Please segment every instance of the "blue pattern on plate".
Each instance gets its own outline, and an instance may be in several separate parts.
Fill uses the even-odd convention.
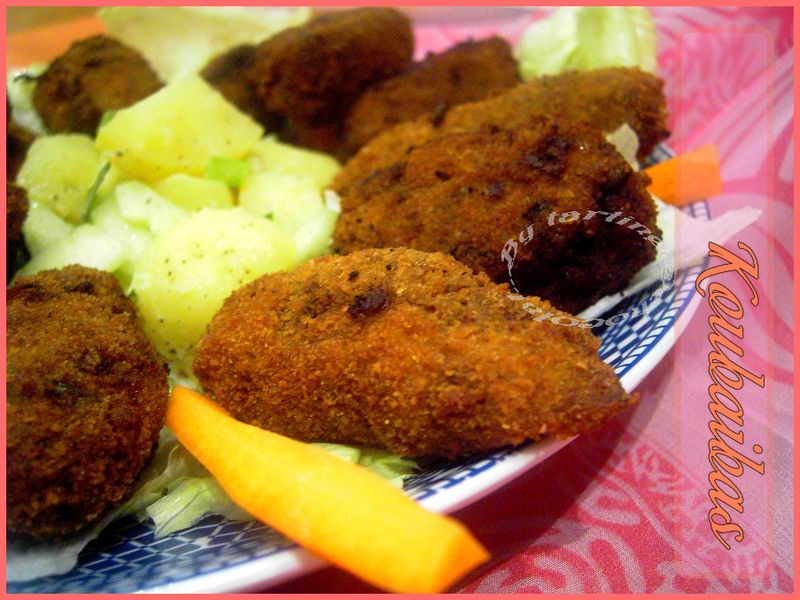
[[[122,593],[146,590],[208,574],[272,555],[295,546],[278,533],[259,523],[230,523],[219,517],[210,517],[191,529],[154,541],[152,526],[127,520],[114,523],[82,553],[78,566],[65,575],[42,578],[28,582],[7,584],[9,593]],[[676,272],[675,284],[646,315],[595,330],[601,337],[600,356],[622,376],[643,359],[675,324],[676,319],[687,307],[694,291],[694,281],[704,266]],[[444,464],[407,480],[405,490],[416,499],[429,498],[446,489],[450,489],[500,463],[514,452],[514,448],[505,448],[463,461]],[[654,285],[626,299],[603,316],[609,317],[647,301],[660,284]],[[708,205],[700,201],[683,209],[695,217],[709,218]],[[660,146],[650,158],[653,163],[672,155]]]

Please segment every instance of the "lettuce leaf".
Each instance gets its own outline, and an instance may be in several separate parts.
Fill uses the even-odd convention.
[[[349,462],[358,464],[386,479],[395,486],[402,488],[404,480],[419,470],[419,466],[415,461],[400,456],[389,451],[365,447],[326,443],[314,443],[313,445],[322,449],[331,454]]]
[[[657,69],[656,33],[651,14],[647,7],[562,7],[547,18],[532,24],[524,33],[515,51],[523,79],[528,80],[538,76],[552,74],[572,69],[585,70],[617,66],[636,66],[646,71],[653,72]]]
[[[286,28],[303,24],[311,17],[311,9],[304,7],[243,7],[165,6],[161,7],[145,6],[105,7],[98,12],[110,34],[140,52],[149,62],[164,81],[168,82],[200,71],[211,58],[234,47],[245,44],[256,44]]]
[[[168,429],[164,428],[161,433],[158,449],[153,461],[140,478],[137,489],[125,504],[115,513],[115,518],[132,514],[141,521],[150,520],[154,523],[156,539],[192,526],[207,516],[220,515],[232,521],[248,521],[254,518],[233,502],[216,480],[194,456],[185,449]],[[387,451],[337,444],[318,443],[314,445],[347,462],[360,464],[386,479],[395,486],[402,487],[404,479],[419,469],[414,461],[400,457]]]
[[[171,492],[156,501],[145,509],[147,516],[153,520],[155,526],[154,537],[159,538],[192,526],[207,516],[214,514],[221,515],[230,521],[246,521],[253,520],[252,516],[233,502],[211,475],[201,477],[188,477],[175,480]]]
[[[153,462],[140,479],[139,486],[130,499],[119,510],[118,516],[133,515],[142,521],[151,519],[155,527],[154,535],[157,539],[191,526],[210,515],[221,515],[232,521],[242,521],[253,520],[250,515],[235,504],[208,471],[183,447],[169,430],[164,428],[161,433],[159,446]]]

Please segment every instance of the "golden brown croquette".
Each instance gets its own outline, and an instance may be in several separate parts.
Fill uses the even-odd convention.
[[[266,275],[230,295],[199,344],[194,370],[205,390],[238,419],[300,440],[362,444],[386,448],[401,455],[455,457],[551,434],[565,436],[593,429],[631,402],[612,370],[597,357],[599,342],[588,330],[533,320],[508,294],[508,290],[448,256],[407,249],[371,249],[344,256],[326,256],[300,266],[295,272]],[[528,301],[554,312],[549,303],[528,297]]]
[[[341,253],[372,247],[405,247],[448,254],[501,284],[513,280],[519,293],[544,298],[561,310],[577,314],[603,296],[622,290],[637,271],[655,258],[655,245],[646,239],[647,234],[659,236],[654,203],[646,188],[649,180],[645,174],[635,172],[597,130],[585,125],[559,125],[540,117],[524,129],[456,133],[438,136],[409,150],[400,161],[374,173],[342,195],[342,213],[334,232],[334,249]],[[642,226],[636,231],[607,218],[614,213]],[[514,260],[501,254],[509,240],[515,241],[508,249]]]
[[[665,100],[660,78],[635,68],[608,68],[589,71],[569,72],[535,79],[481,101],[466,103],[446,111],[395,126],[372,139],[348,162],[332,183],[334,188],[341,193],[376,170],[398,162],[411,147],[441,135],[495,129],[514,129],[526,126],[541,115],[560,122],[567,121],[584,122],[608,134],[626,122],[637,134],[639,139],[639,159],[647,156],[658,143],[667,137]]]

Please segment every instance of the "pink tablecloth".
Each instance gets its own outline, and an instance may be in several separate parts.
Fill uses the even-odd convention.
[[[767,379],[763,389],[747,381],[737,396],[743,408],[743,447],[732,444],[755,463],[764,462],[763,476],[748,468],[734,481],[742,498],[742,514],[729,509],[730,518],[744,530],[741,543],[724,534],[731,547],[728,551],[713,536],[709,523],[710,500],[709,425],[709,305],[703,301],[673,350],[639,387],[641,403],[596,433],[585,436],[501,490],[455,514],[492,550],[492,561],[457,585],[456,592],[787,592],[793,590],[793,355],[792,351],[793,307],[793,50],[792,8],[653,8],[659,34],[659,69],[665,81],[672,117],[672,147],[680,152],[710,142],[717,144],[723,166],[724,191],[710,203],[712,215],[750,204],[764,211],[757,222],[725,245],[744,257],[748,255],[735,244],[741,240],[753,249],[759,259],[758,306],[752,306],[750,289],[740,276],[728,274],[713,278],[735,292],[744,307],[741,366]],[[331,567],[269,591],[280,592],[364,592],[372,589]],[[461,22],[451,28],[422,23],[418,29],[418,49],[439,51],[466,36],[487,36],[487,26]],[[488,28],[514,41],[535,14],[493,23]],[[755,454],[754,444],[763,447],[762,455]]]

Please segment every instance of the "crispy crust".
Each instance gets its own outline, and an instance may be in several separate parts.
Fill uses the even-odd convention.
[[[113,275],[84,267],[74,266],[18,279],[8,291],[7,434],[8,527],[13,533],[41,539],[65,536],[84,528],[121,502],[152,455],[165,414],[168,390],[166,369],[141,331],[132,301],[125,297]]]
[[[383,81],[365,92],[355,104],[346,121],[345,136],[348,152],[353,153],[380,132],[402,122],[412,120],[427,114],[432,114],[463,103],[482,99],[496,92],[513,87],[520,82],[517,63],[514,59],[508,42],[498,37],[483,40],[462,42],[439,54],[429,54],[424,61],[415,64],[404,73]]]
[[[35,137],[32,133],[11,120],[12,110],[8,98],[6,104],[7,126],[7,131],[6,146],[7,154],[6,158],[7,172],[6,177],[8,181],[14,181],[20,168],[26,157],[27,152]]]
[[[426,251],[448,253],[475,270],[485,272],[497,283],[509,282],[509,264],[500,256],[508,240],[515,240],[517,247],[512,270],[513,280],[521,293],[543,297],[560,309],[576,314],[603,296],[623,289],[633,275],[656,257],[654,245],[641,234],[606,220],[608,214],[619,213],[616,218],[629,217],[649,229],[649,233],[659,236],[654,203],[646,189],[647,176],[634,171],[596,129],[583,125],[559,126],[540,117],[529,128],[512,131],[461,133],[439,136],[409,150],[400,161],[353,186],[342,198],[343,211],[334,234],[334,250],[343,253],[371,247],[409,247]],[[559,215],[574,210],[577,222],[561,223]],[[528,243],[520,243],[519,235],[533,237]],[[606,214],[590,216],[590,211],[602,211]]]
[[[6,196],[7,200],[6,213],[6,220],[7,282],[11,280],[18,266],[27,253],[22,228],[29,209],[29,203],[25,189],[7,180],[7,187]]]
[[[234,48],[212,59],[203,69],[200,73],[207,83],[216,89],[230,102],[262,124],[269,131],[274,131],[279,129],[283,126],[281,118],[264,110],[251,81],[251,75],[256,55],[256,46],[246,44]]]
[[[299,439],[380,446],[404,455],[454,457],[552,434],[569,435],[593,429],[631,402],[611,369],[597,358],[598,340],[588,330],[533,320],[516,302],[507,298],[508,287],[494,284],[484,274],[476,275],[449,256],[406,249],[365,250],[341,257],[322,257],[293,271],[264,276],[231,295],[214,319],[199,346],[194,370],[206,390],[238,419]],[[531,297],[528,301],[551,311],[550,304]]]
[[[75,43],[61,56],[54,61],[39,79],[32,100],[50,133],[81,132],[94,136],[104,111],[125,108],[157,91],[161,86],[158,77],[145,60],[134,50],[107,36],[96,35]]]
[[[371,85],[404,70],[410,63],[413,47],[413,38],[409,20],[400,12],[387,8],[362,8],[323,14],[304,25],[283,31],[261,43],[257,48],[252,75],[256,90],[265,110],[288,118],[303,128],[339,123],[361,93]]]
[[[376,170],[397,163],[409,148],[441,135],[482,130],[519,128],[544,115],[560,122],[566,121],[585,122],[608,134],[626,122],[638,134],[640,144],[639,158],[647,156],[657,144],[668,136],[663,82],[655,76],[633,68],[611,68],[582,72],[571,72],[535,79],[482,101],[468,103],[455,107],[436,119],[428,117],[400,124],[384,132],[365,145],[346,165],[333,182],[333,187],[341,193]]]

